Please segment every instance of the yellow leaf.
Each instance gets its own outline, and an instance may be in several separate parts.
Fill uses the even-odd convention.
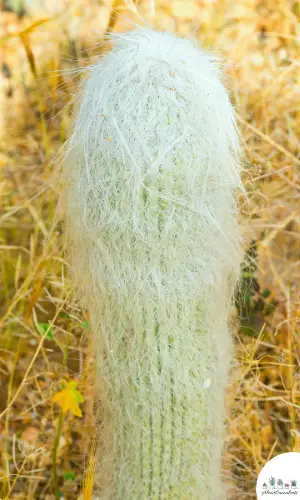
[[[61,407],[63,414],[70,410],[73,415],[80,417],[82,416],[82,413],[78,403],[84,403],[84,399],[81,393],[76,389],[78,382],[74,381],[64,382],[65,386],[63,390],[58,392],[53,396],[52,401],[58,404]]]

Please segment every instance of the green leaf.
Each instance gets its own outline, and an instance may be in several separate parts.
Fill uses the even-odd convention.
[[[53,330],[51,327],[49,329],[49,323],[39,323],[38,325],[41,336],[44,336],[47,330],[46,338],[49,340],[53,340],[54,337]]]
[[[83,321],[81,324],[82,328],[87,329],[85,330],[90,330],[90,325],[88,321]]]
[[[60,313],[59,311],[58,317],[66,319],[69,318],[69,314],[66,313],[62,311]]]
[[[68,471],[64,473],[63,477],[65,481],[70,480],[75,480],[75,476],[76,477],[74,472],[72,471]]]

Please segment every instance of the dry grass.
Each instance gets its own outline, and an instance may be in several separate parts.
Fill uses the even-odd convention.
[[[53,469],[57,469],[57,498],[77,499],[82,489],[83,471],[87,469],[84,498],[88,499],[93,477],[94,432],[93,347],[86,315],[72,299],[72,289],[62,249],[61,228],[53,225],[57,196],[52,180],[57,165],[53,159],[65,140],[70,119],[70,97],[76,88],[77,74],[60,73],[61,69],[75,69],[87,64],[104,49],[101,45],[104,29],[125,29],[129,19],[146,16],[155,27],[172,29],[185,36],[193,31],[205,47],[213,47],[228,61],[227,70],[243,136],[248,163],[244,176],[249,198],[241,201],[245,219],[245,236],[249,263],[244,271],[239,309],[241,324],[235,335],[237,357],[229,399],[228,437],[225,458],[226,475],[231,477],[231,500],[254,499],[257,474],[267,459],[285,451],[300,451],[299,427],[300,371],[300,340],[297,330],[299,315],[297,292],[299,281],[298,241],[299,217],[297,206],[299,200],[300,126],[299,48],[300,44],[300,2],[293,0],[240,0],[198,1],[194,0],[114,2],[118,16],[111,15],[111,3],[90,0],[83,9],[81,2],[66,2],[66,8],[57,13],[36,12],[19,19],[15,13],[0,11],[0,137],[0,188],[1,194],[0,237],[1,266],[0,305],[1,312],[0,367],[1,386],[0,403],[1,499],[53,499]],[[61,432],[58,436],[59,408],[52,400],[64,380],[77,380],[85,401],[81,406],[83,418],[68,413],[63,416]]]

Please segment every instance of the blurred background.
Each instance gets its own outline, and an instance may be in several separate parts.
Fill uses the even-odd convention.
[[[245,152],[244,180],[248,196],[241,199],[246,255],[237,305],[239,320],[233,329],[236,357],[232,372],[232,383],[228,391],[228,431],[224,456],[224,475],[229,486],[229,500],[256,499],[255,486],[258,473],[267,460],[280,453],[300,450],[300,337],[296,327],[299,323],[299,190],[300,142],[300,1],[292,0],[118,0],[0,0],[0,329],[0,498],[17,500],[91,498],[96,450],[94,368],[92,337],[87,316],[73,297],[68,263],[64,257],[62,227],[55,223],[58,187],[53,180],[59,169],[57,155],[67,136],[72,116],[72,99],[87,66],[96,61],[108,47],[104,39],[105,32],[131,30],[134,22],[172,31],[184,36],[195,36],[204,48],[213,50],[223,59],[226,82],[235,106]]]

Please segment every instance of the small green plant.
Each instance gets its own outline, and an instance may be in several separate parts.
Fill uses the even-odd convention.
[[[55,339],[54,338],[54,335],[53,330],[50,326],[49,323],[39,323],[38,325],[40,333],[42,336],[46,335],[46,339],[51,340]]]

